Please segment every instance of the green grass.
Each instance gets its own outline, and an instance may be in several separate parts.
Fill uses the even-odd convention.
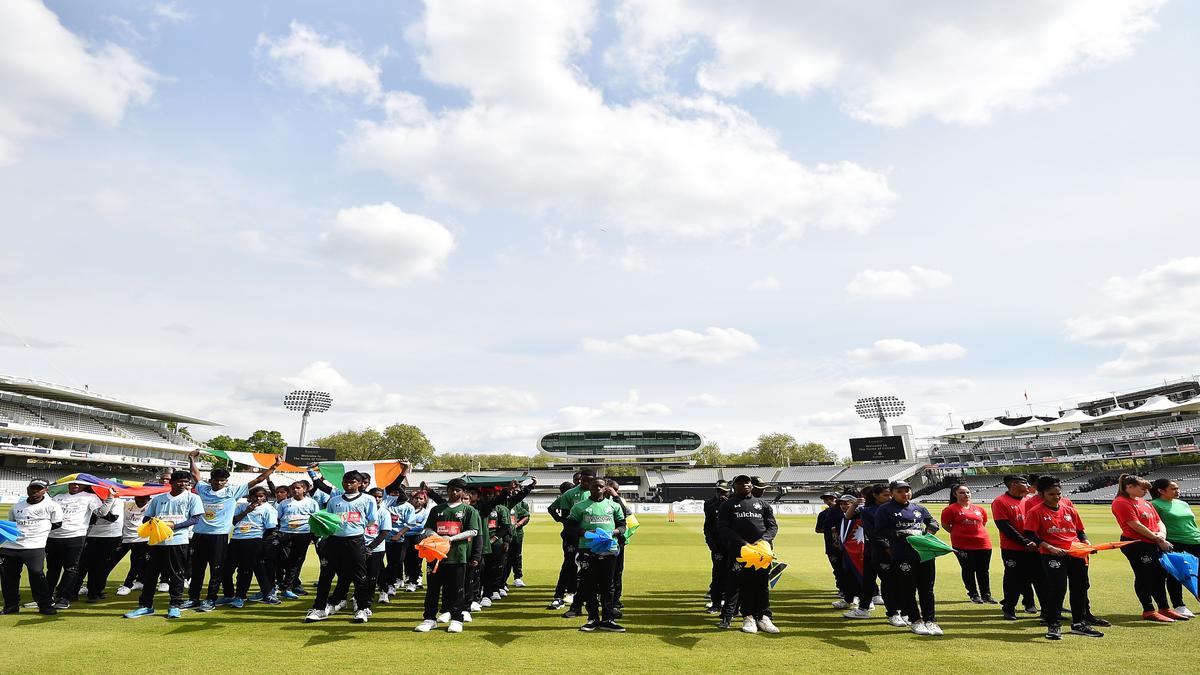
[[[273,607],[252,604],[241,610],[223,609],[205,615],[188,612],[177,622],[162,619],[167,599],[160,594],[158,616],[126,621],[120,615],[134,606],[134,596],[108,599],[93,606],[81,602],[52,619],[31,613],[0,617],[0,631],[10,646],[0,671],[62,672],[80,669],[81,663],[152,664],[153,671],[222,671],[290,659],[295,664],[325,663],[337,669],[349,659],[378,666],[428,663],[435,672],[444,667],[437,650],[454,649],[454,669],[486,668],[490,672],[529,672],[531,668],[555,669],[589,655],[616,662],[620,672],[728,672],[738,661],[755,670],[782,672],[825,670],[844,672],[892,667],[885,659],[903,652],[907,670],[954,672],[1013,670],[1017,659],[1040,671],[1039,659],[1048,658],[1058,668],[1074,662],[1090,670],[1122,670],[1132,657],[1144,662],[1145,655],[1195,653],[1200,620],[1173,625],[1154,625],[1140,621],[1130,570],[1123,556],[1115,551],[1094,555],[1091,570],[1093,611],[1114,621],[1102,640],[1066,636],[1062,643],[1048,643],[1033,617],[1014,623],[1001,621],[997,607],[974,605],[966,600],[954,559],[938,559],[938,619],[948,634],[941,638],[918,637],[876,619],[850,623],[832,608],[831,576],[810,517],[784,517],[777,550],[792,565],[771,597],[780,635],[770,636],[717,631],[714,619],[702,613],[709,565],[698,516],[682,516],[673,524],[661,517],[645,516],[635,542],[627,551],[625,635],[578,633],[580,619],[567,620],[543,608],[550,597],[561,555],[555,525],[542,515],[529,530],[525,556],[527,588],[515,590],[508,599],[479,614],[462,635],[411,633],[420,616],[421,593],[403,594],[391,605],[378,607],[369,625],[352,625],[344,613],[319,624],[303,624],[304,601]],[[1106,507],[1084,507],[1082,512],[1093,540],[1115,540],[1116,526]],[[1002,572],[998,554],[993,557],[992,580],[998,596]],[[316,578],[315,557],[310,555],[305,580]]]

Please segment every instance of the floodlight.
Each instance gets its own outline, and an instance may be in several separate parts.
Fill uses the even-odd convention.
[[[890,435],[887,423],[887,417],[898,417],[906,411],[905,402],[894,396],[872,396],[858,399],[855,405],[855,409],[858,415],[864,419],[875,419],[879,421],[882,436]]]
[[[302,422],[299,443],[300,448],[305,446],[308,418],[311,413],[322,413],[328,411],[332,405],[332,396],[326,392],[311,390],[296,390],[284,396],[284,405],[285,409],[296,412],[302,412]]]

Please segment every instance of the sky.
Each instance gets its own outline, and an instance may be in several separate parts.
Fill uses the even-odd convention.
[[[0,5],[0,372],[73,386],[221,422],[197,437],[277,428],[295,443],[300,420],[282,408],[282,395],[298,387],[330,391],[335,405],[310,423],[310,438],[343,429],[407,422],[421,427],[440,451],[531,453],[544,432],[581,428],[685,428],[731,452],[748,448],[762,433],[783,432],[848,454],[848,438],[879,433],[852,409],[860,395],[896,395],[909,411],[893,421],[932,435],[952,424],[1003,414],[1053,414],[1084,399],[1200,373],[1200,259],[1195,188],[1200,182],[1199,6],[1150,0],[884,3],[682,0],[487,2],[479,0],[332,3],[9,0]]]

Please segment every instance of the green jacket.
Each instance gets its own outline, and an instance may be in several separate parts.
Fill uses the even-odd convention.
[[[525,527],[529,523],[518,525],[518,522],[525,518],[531,518],[531,513],[526,503],[522,501],[513,506],[510,512],[510,520],[513,530],[513,538],[516,540],[523,540]]]

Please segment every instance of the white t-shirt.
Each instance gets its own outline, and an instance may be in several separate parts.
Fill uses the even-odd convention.
[[[123,532],[124,516],[123,499],[118,499],[115,504],[111,507],[110,515],[116,515],[116,520],[111,522],[104,517],[97,515],[95,523],[90,526],[87,533],[88,538],[112,538],[122,536]]]
[[[0,543],[0,548],[29,550],[45,548],[48,535],[51,531],[51,523],[63,521],[63,513],[61,507],[50,498],[43,498],[39,503],[30,505],[26,499],[22,499],[14,505],[8,518],[17,524],[20,534],[15,541]]]
[[[123,543],[147,542],[148,538],[139,537],[137,533],[138,528],[143,522],[145,512],[149,505],[149,500],[143,507],[138,507],[133,499],[129,499],[125,503],[122,509],[123,513],[122,520],[122,530],[121,534]]]
[[[88,492],[80,492],[74,495],[68,493],[55,496],[53,500],[60,506],[63,516],[63,526],[49,533],[50,538],[61,539],[83,537],[87,534],[92,513],[102,506],[102,502],[95,494]]]

